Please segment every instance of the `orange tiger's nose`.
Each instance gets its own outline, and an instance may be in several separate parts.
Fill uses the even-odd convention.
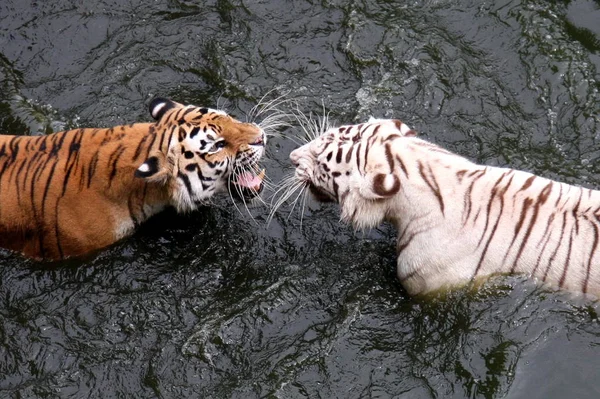
[[[251,143],[251,145],[264,145],[265,143],[265,139],[264,135],[259,136],[254,142]]]

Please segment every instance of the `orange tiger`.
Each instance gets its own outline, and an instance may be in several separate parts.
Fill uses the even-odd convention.
[[[600,295],[600,192],[550,180],[519,170],[479,165],[417,137],[414,131],[400,121],[373,119],[365,123],[332,128],[291,153],[291,161],[296,166],[295,177],[284,197],[289,197],[294,189],[308,187],[318,199],[340,203],[342,219],[359,228],[374,227],[386,220],[394,224],[398,231],[397,246],[397,275],[408,293],[414,295],[468,283],[493,274],[519,273],[531,276],[552,286],[596,296]]]
[[[157,98],[150,103],[150,111],[155,123],[139,123],[102,129],[98,128],[78,129],[38,137],[0,135],[0,246],[38,259],[55,260],[84,254],[107,246],[132,233],[139,224],[169,205],[181,212],[194,210],[217,192],[229,190],[253,197],[261,190],[264,170],[256,176],[257,163],[264,153],[266,133],[256,124],[237,121],[223,111],[190,105],[183,105],[167,99]]]

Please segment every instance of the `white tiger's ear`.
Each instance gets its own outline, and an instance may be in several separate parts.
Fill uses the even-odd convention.
[[[361,187],[359,191],[364,198],[373,200],[390,198],[398,193],[401,187],[400,180],[394,173],[369,173],[365,176],[366,182]]]
[[[416,131],[412,129],[407,125],[401,121],[397,119],[394,119],[393,121],[396,127],[401,133],[402,136],[409,137],[413,137],[417,136],[417,135]]]
[[[171,100],[164,98],[155,98],[150,102],[149,107],[150,112],[152,116],[155,120],[160,120],[164,115],[167,111],[177,106],[178,104]]]

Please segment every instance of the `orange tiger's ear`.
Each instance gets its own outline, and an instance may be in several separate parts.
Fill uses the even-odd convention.
[[[148,157],[148,158],[135,172],[135,177],[143,178],[154,182],[163,181],[167,179],[169,172],[166,160],[163,154],[158,152]]]
[[[159,97],[152,100],[149,105],[149,109],[152,116],[155,120],[160,120],[164,115],[167,111],[177,106],[178,104],[171,100],[164,98]]]
[[[365,177],[367,181],[360,189],[360,194],[365,198],[374,200],[390,198],[399,192],[401,184],[400,185],[400,180],[394,173],[368,173]]]

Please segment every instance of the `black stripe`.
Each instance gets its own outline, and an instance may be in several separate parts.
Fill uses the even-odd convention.
[[[13,161],[16,159],[19,149],[18,141],[19,142],[21,138],[20,136],[14,136],[9,142],[9,147],[11,155],[11,160]]]
[[[421,176],[424,181],[431,190],[437,199],[443,216],[445,207],[444,203],[437,180],[436,180],[430,165],[427,165],[429,170],[428,171],[431,175],[432,182],[428,180],[430,179],[426,176],[424,169],[424,164],[418,161],[418,169]]]
[[[572,249],[573,239],[573,229],[571,229],[571,233],[570,235],[568,251],[565,259],[565,263],[563,269],[563,273],[559,281],[559,287],[561,288],[563,287],[566,280],[567,273],[568,271],[570,258]]]
[[[39,159],[42,157],[42,153],[37,152],[33,152],[35,153],[30,157],[27,165],[25,168],[25,172],[23,180],[23,185],[26,186],[28,181],[29,174],[32,169],[32,165]],[[18,199],[19,203],[21,201],[20,197],[20,193],[18,191]]]
[[[552,263],[556,256],[560,247],[564,234],[566,223],[566,213],[562,213],[563,218],[563,222],[561,230],[561,234],[558,241],[553,253],[549,260],[548,265],[545,272],[543,277],[542,280],[545,281],[550,270],[552,266]]]
[[[141,153],[142,147],[148,139],[149,137],[149,135],[145,135],[140,141],[136,149],[132,158],[132,161],[138,160],[137,159]]]
[[[577,204],[576,205],[572,212],[572,214],[575,220],[575,226],[576,234],[579,234],[579,220],[578,215],[579,211],[579,207],[581,203],[583,193],[583,189],[579,188],[580,192],[580,193]]]
[[[514,176],[512,176],[508,184],[497,194],[500,201],[500,206],[498,216],[482,252],[480,259],[472,277],[473,280],[477,275],[482,266],[491,242],[494,237],[504,210],[504,196]],[[492,191],[490,201],[488,202],[486,222],[482,236],[477,247],[479,247],[487,232],[491,210],[494,198],[496,197],[499,185],[504,178],[504,177],[513,172],[512,171],[504,173],[496,183]]]
[[[67,187],[73,168],[77,165],[79,158],[79,150],[81,146],[81,142],[83,137],[83,131],[80,129],[75,135],[69,146],[69,155],[67,163],[65,165],[65,176],[63,182],[63,189],[61,195],[62,198],[65,195]],[[74,160],[71,159],[74,153]]]
[[[184,174],[180,172],[179,171],[177,177],[183,181],[187,191],[188,191],[189,196],[192,197],[192,189],[190,181],[187,175]]]
[[[87,176],[88,174],[87,188],[90,188],[93,176],[94,176],[97,165],[99,158],[99,150],[97,150],[92,158],[88,167],[88,171]]]
[[[50,170],[43,192],[40,210],[41,211],[40,216],[40,222],[43,223],[42,230],[39,235],[40,254],[42,258],[46,258],[46,251],[44,243],[44,238],[47,233],[45,223],[43,222],[45,213],[45,210],[48,193],[50,186],[56,167],[58,163],[58,159],[54,161],[54,162]]]
[[[151,140],[149,145],[148,146],[148,150],[146,155],[146,159],[148,157],[151,151],[152,150],[157,137],[156,133],[151,135]]]
[[[541,263],[541,259],[545,252],[546,247],[550,241],[550,240],[552,233],[550,233],[546,238],[544,244],[539,252],[539,255],[535,264],[535,267],[531,275],[535,277],[537,270]],[[555,214],[552,214],[550,218],[549,219],[548,225],[551,225]],[[538,245],[538,248],[541,242],[544,241],[544,236]],[[547,231],[551,231],[548,228]]]
[[[594,238],[589,256],[585,279],[583,283],[583,287],[582,292],[587,293],[590,275],[591,273],[592,261],[598,245],[599,237],[599,233],[597,223],[590,221],[594,230]]]
[[[553,183],[551,181],[541,192],[537,202],[536,202],[530,222],[525,234],[523,238],[515,259],[514,263],[511,269],[511,273],[516,270],[517,263],[529,239],[530,235],[537,220],[538,215],[540,207],[545,203],[551,194],[552,188]]]
[[[360,152],[361,147],[362,143],[360,142],[356,145],[355,150],[356,148],[356,158],[357,170],[359,173],[361,169]]]
[[[463,226],[465,226],[469,219],[472,209],[472,191],[476,182],[483,176],[487,173],[487,168],[470,173],[467,177],[470,178],[476,173],[480,174],[474,178],[469,186],[469,187],[465,193],[464,201],[467,205],[466,215],[464,218]],[[475,222],[476,220],[478,218],[475,218]]]
[[[336,163],[340,164],[342,160],[343,151],[342,147],[339,147],[336,156]]]
[[[161,132],[161,134],[159,142],[159,149],[162,151],[164,148],[164,143],[163,143],[165,136],[166,138],[167,133],[166,129]],[[165,151],[166,154],[166,148],[164,151]]]
[[[397,154],[395,158],[399,163],[402,171],[403,171],[407,178],[409,177],[409,174],[407,169],[404,163],[400,157]]]
[[[116,151],[116,156],[115,156],[113,161],[112,162],[112,167],[111,172],[109,176],[109,183],[108,187],[110,188],[115,177],[117,172],[117,164],[119,160],[119,159],[125,151],[126,149],[124,146],[120,145]],[[112,154],[111,157],[112,159]]]
[[[192,139],[200,132],[200,128],[198,127],[194,127],[189,133],[189,138]]]
[[[391,144],[387,143],[386,142],[385,149],[386,159],[388,162],[389,167],[390,169],[390,173],[393,173],[395,169],[394,157],[393,156],[391,150]]]
[[[15,176],[15,183],[17,196],[17,200],[20,204],[21,200],[20,193],[21,192],[19,182],[19,178],[21,174],[25,169],[26,171],[26,164],[27,164],[29,160],[25,156],[20,162],[21,165],[18,168],[17,172]],[[12,168],[13,172],[17,167],[15,163],[15,167]],[[8,180],[10,181],[10,175]],[[12,170],[11,173],[12,175]]]

